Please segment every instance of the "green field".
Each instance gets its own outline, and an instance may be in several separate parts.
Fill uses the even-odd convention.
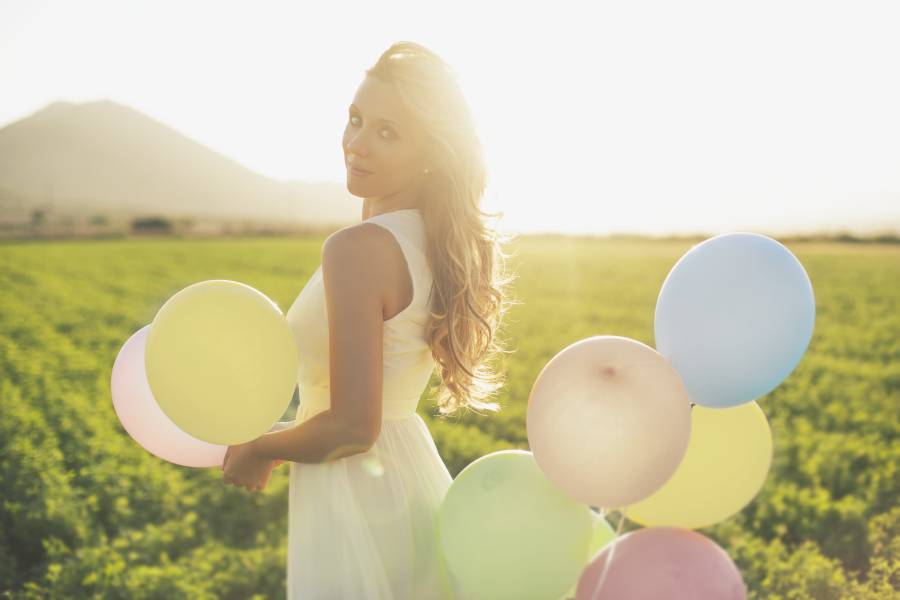
[[[261,290],[286,310],[319,263],[323,236],[291,239],[149,240],[39,242],[0,245],[0,588],[8,597],[197,598],[284,598],[287,519],[287,476],[280,468],[265,492],[256,495],[222,483],[220,471],[183,468],[161,461],[136,445],[120,426],[111,404],[109,380],[114,359],[127,337],[151,321],[164,300],[191,283],[211,279],[235,279]],[[804,264],[816,292],[817,326],[804,360],[782,385],[758,402],[770,420],[775,444],[773,468],[759,496],[736,517],[701,531],[724,547],[739,566],[753,598],[890,598],[900,589],[900,245],[798,243],[786,244]],[[594,335],[620,335],[654,346],[653,317],[657,295],[668,271],[693,243],[523,236],[513,244],[516,299],[503,332],[514,352],[504,358],[508,376],[500,414],[441,421],[427,392],[419,407],[453,476],[477,457],[499,449],[527,447],[524,410],[534,377],[552,356],[572,342]]]

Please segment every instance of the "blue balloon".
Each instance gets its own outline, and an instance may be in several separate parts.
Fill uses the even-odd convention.
[[[714,408],[732,407],[752,401],[774,389],[791,373],[803,356],[812,336],[815,317],[815,302],[811,282],[801,263],[784,245],[762,234],[738,232],[712,237],[693,247],[679,259],[664,281],[657,302],[654,322],[656,350],[669,361],[682,378],[693,403]]]

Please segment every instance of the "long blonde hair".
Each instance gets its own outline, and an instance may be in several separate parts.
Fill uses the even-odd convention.
[[[500,411],[500,404],[491,401],[506,377],[490,363],[507,351],[497,332],[509,307],[518,303],[508,298],[508,286],[516,278],[506,270],[508,256],[501,246],[512,238],[484,225],[482,217],[495,217],[504,213],[486,213],[479,209],[487,178],[482,148],[470,109],[457,83],[455,73],[436,53],[417,43],[401,41],[392,44],[366,73],[392,85],[406,106],[426,130],[429,139],[426,154],[430,168],[425,180],[420,206],[427,232],[427,257],[433,276],[429,322],[426,329],[432,355],[442,376],[437,399],[440,417],[451,415],[462,409]]]

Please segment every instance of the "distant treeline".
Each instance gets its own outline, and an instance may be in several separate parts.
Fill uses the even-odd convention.
[[[888,232],[863,235],[846,232],[828,232],[801,234],[792,234],[772,233],[764,231],[751,230],[776,239],[781,242],[830,242],[868,244],[900,244],[900,232]],[[652,240],[661,241],[701,241],[715,235],[711,233],[686,234],[661,236],[623,233],[597,235],[585,234],[576,237],[604,238],[624,241],[630,239],[644,241]],[[550,239],[568,237],[573,234],[542,233],[538,234],[528,234],[529,237]]]
[[[45,209],[34,209],[28,218],[4,218],[0,214],[0,239],[39,239],[159,236],[186,237],[216,237],[220,236],[329,234],[348,223],[336,223],[330,226],[309,225],[287,222],[266,222],[250,218],[245,219],[206,217],[172,217],[157,215],[129,216],[98,213],[80,216],[66,215],[49,215]],[[849,232],[827,232],[804,234],[774,234],[758,231],[782,242],[830,242],[860,244],[900,244],[900,231],[891,231],[862,235]],[[660,236],[624,233],[605,234],[527,233],[528,237],[549,239],[573,237],[603,238],[620,240],[701,241],[715,235],[710,233],[702,233]]]
[[[0,218],[0,239],[32,239],[97,238],[153,236],[190,237],[210,237],[240,235],[276,235],[325,234],[333,232],[345,224],[335,224],[331,226],[310,225],[288,222],[273,223],[250,218],[174,217],[158,215],[127,215],[96,213],[88,215],[69,215],[51,214],[43,209],[34,209],[28,218]]]

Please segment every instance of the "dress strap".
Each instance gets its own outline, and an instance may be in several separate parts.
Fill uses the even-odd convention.
[[[386,322],[391,321],[411,308],[423,302],[421,295],[429,292],[430,284],[425,275],[428,271],[425,249],[424,224],[421,220],[421,215],[417,209],[405,209],[377,215],[363,221],[376,224],[388,230],[394,237],[400,247],[406,261],[407,267],[413,287],[413,297],[409,306]]]

